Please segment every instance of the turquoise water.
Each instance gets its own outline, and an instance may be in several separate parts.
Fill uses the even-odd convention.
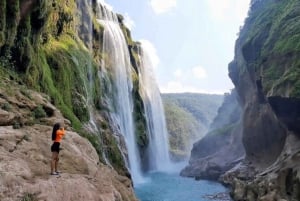
[[[228,191],[225,187],[218,183],[207,181],[197,181],[191,178],[180,177],[179,175],[174,173],[170,174],[157,172],[155,173],[151,173],[146,176],[148,181],[135,187],[135,192],[140,201],[229,201],[231,200],[228,195]],[[214,195],[218,194],[218,196]]]

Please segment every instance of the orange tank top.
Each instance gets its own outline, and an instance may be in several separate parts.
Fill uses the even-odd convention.
[[[60,142],[63,137],[65,133],[65,131],[63,128],[56,131],[56,140],[55,138],[54,142]]]

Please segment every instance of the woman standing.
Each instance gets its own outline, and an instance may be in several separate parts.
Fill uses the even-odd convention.
[[[65,131],[63,127],[62,127],[60,123],[56,123],[53,127],[52,135],[52,139],[53,143],[51,147],[52,156],[51,165],[51,175],[59,175],[59,173],[57,169],[59,159],[58,154],[59,156],[60,146],[60,142],[65,133]]]

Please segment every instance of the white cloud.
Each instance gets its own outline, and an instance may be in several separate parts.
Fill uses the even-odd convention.
[[[173,74],[175,77],[179,78],[183,76],[182,70],[180,69],[176,69]]]
[[[130,30],[135,27],[135,23],[130,17],[128,13],[125,13],[124,18],[124,23],[126,27]]]
[[[213,18],[220,21],[232,20],[236,20],[242,23],[247,14],[249,8],[250,0],[221,0],[223,1],[217,0],[206,0],[207,3],[210,10],[210,12]]]
[[[150,0],[150,4],[156,14],[161,14],[167,12],[173,8],[176,7],[177,3],[177,1],[175,0]]]
[[[211,12],[211,15],[216,19],[220,20],[227,16],[226,13],[229,7],[230,0],[221,0],[223,1],[217,0],[207,0],[207,2]]]
[[[183,93],[185,92],[196,93],[215,94],[224,94],[224,92],[222,91],[213,91],[203,90],[203,89],[188,85],[183,83],[179,81],[169,81],[166,86],[164,86],[160,87],[161,94],[162,93]]]
[[[150,41],[143,39],[142,40],[138,40],[141,42],[142,46],[142,47],[148,54],[152,63],[154,69],[156,69],[158,65],[160,62],[160,60],[157,54],[156,48],[154,46]]]
[[[202,79],[207,77],[207,75],[206,71],[203,67],[199,66],[195,66],[197,67],[192,68],[192,72],[194,77],[198,79]]]
[[[189,91],[190,93],[190,89],[187,89],[181,82],[177,81],[171,81],[169,82],[168,82],[166,86],[161,87],[160,90],[163,93],[181,93]]]

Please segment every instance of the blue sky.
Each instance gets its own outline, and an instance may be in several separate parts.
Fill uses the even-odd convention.
[[[250,0],[105,0],[106,3],[110,5],[115,12],[122,14],[125,18],[125,23],[130,29],[134,40],[142,40],[151,56],[153,61],[157,82],[161,92],[190,92],[213,93],[223,93],[228,91],[233,88],[231,81],[228,77],[227,65],[233,59],[234,53],[234,45],[239,29],[247,15]]]

